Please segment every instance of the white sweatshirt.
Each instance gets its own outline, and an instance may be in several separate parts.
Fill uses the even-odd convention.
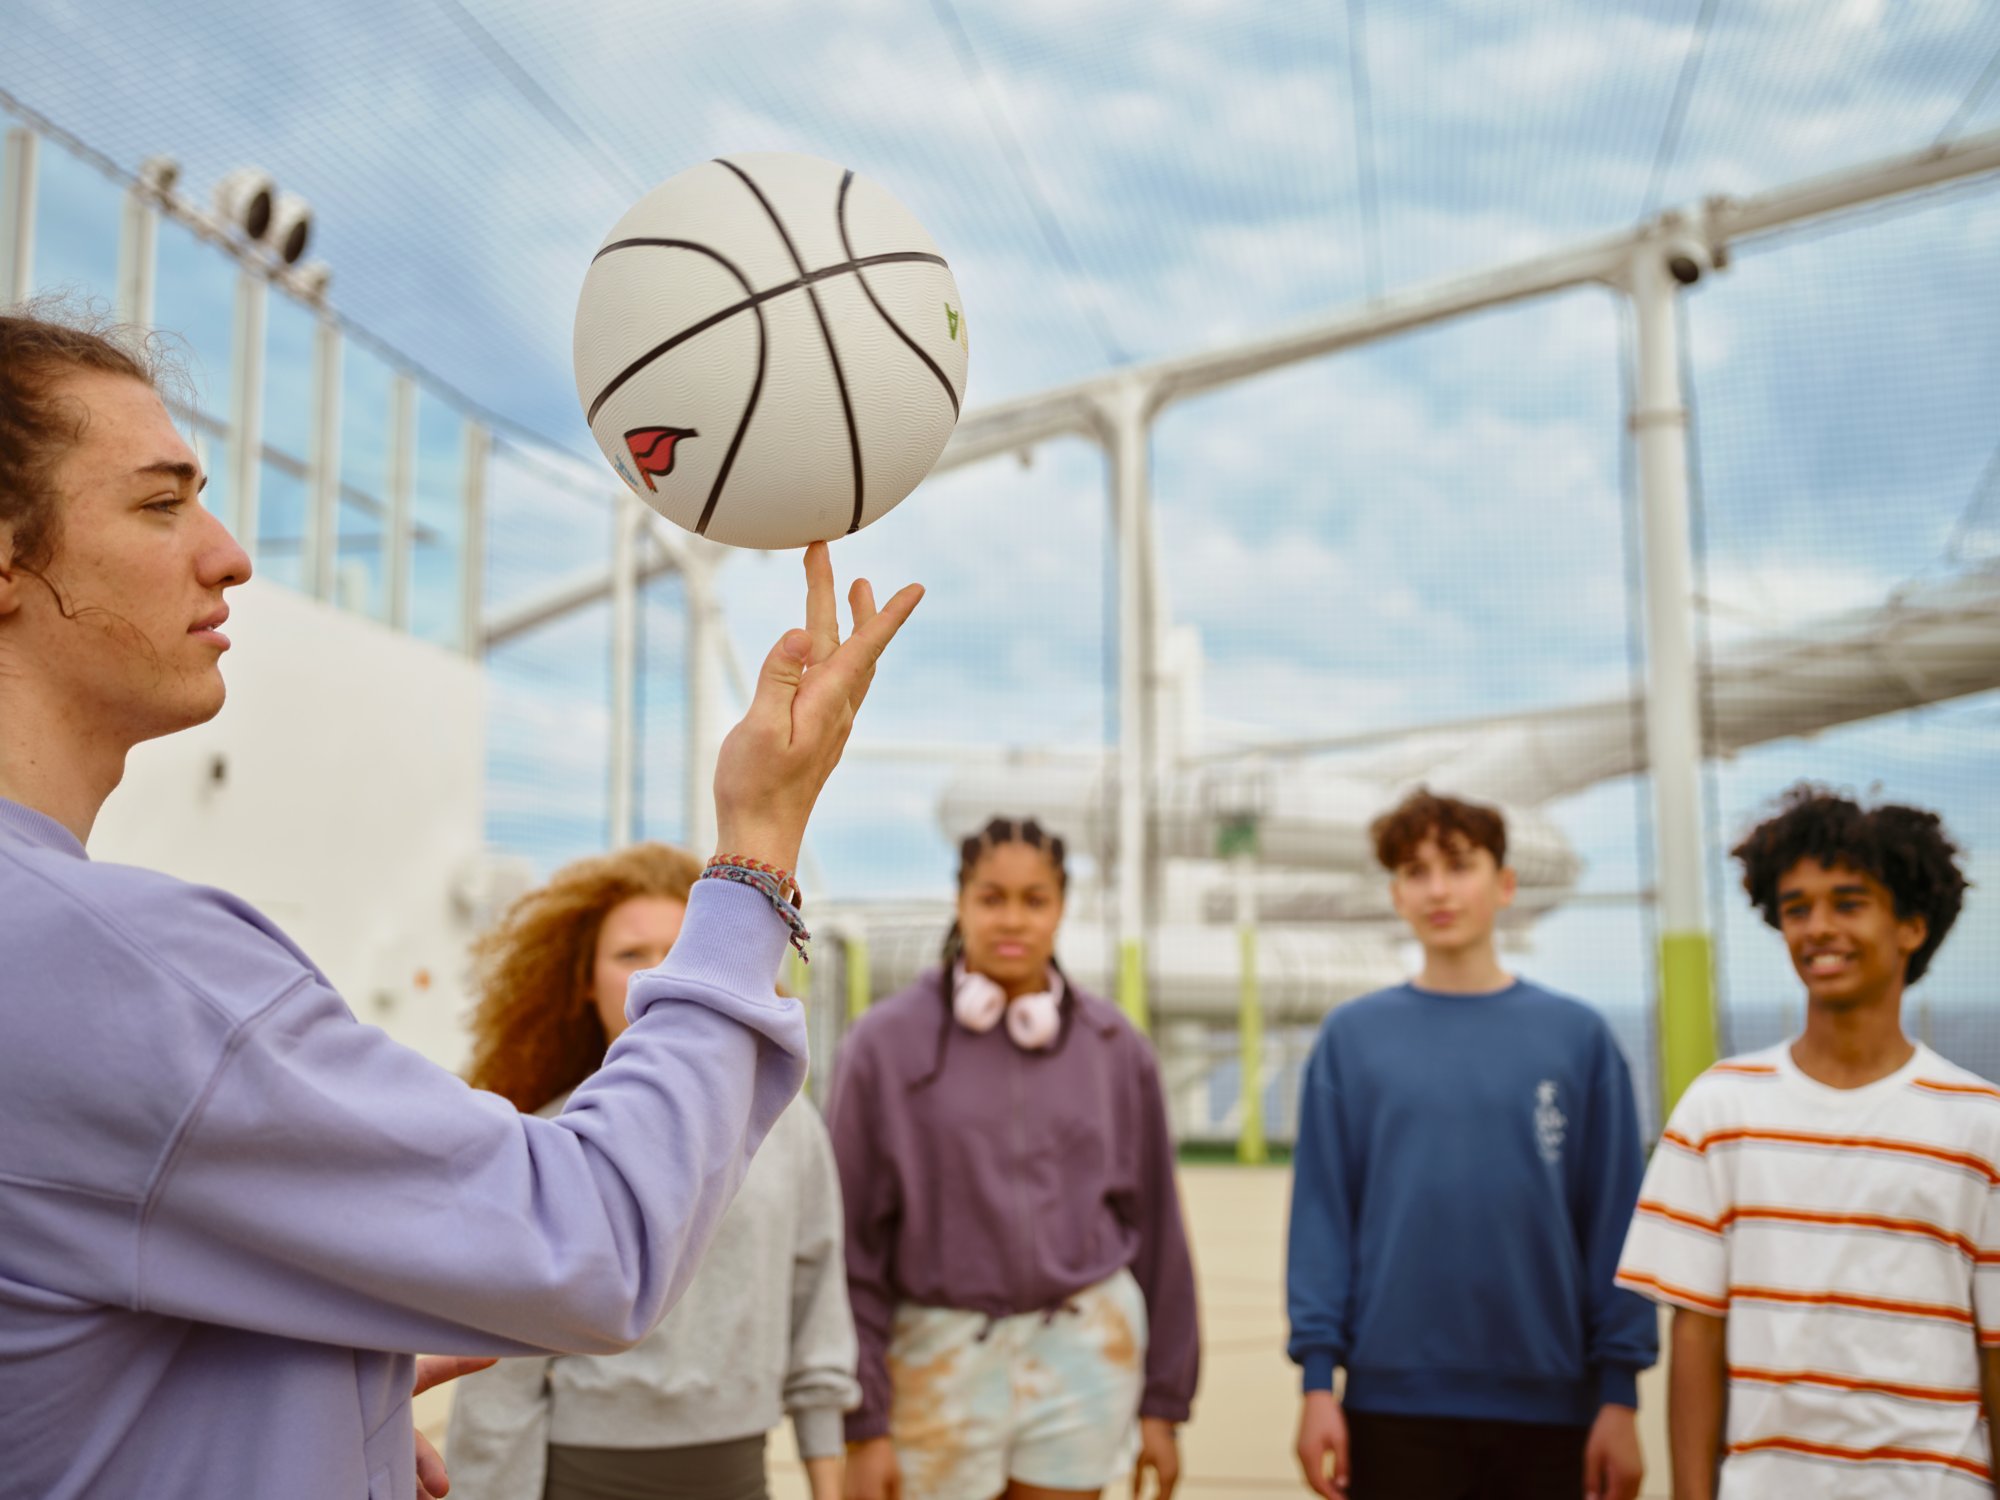
[[[455,1500],[541,1500],[548,1444],[647,1450],[715,1443],[768,1431],[790,1414],[801,1458],[830,1457],[843,1450],[842,1414],[859,1402],[856,1340],[846,1294],[840,1190],[826,1129],[811,1103],[801,1097],[772,1126],[687,1293],[654,1331],[631,1350],[617,1355],[511,1359],[459,1381],[449,1425],[446,1459]],[[557,1099],[543,1113],[558,1113],[566,1101]]]

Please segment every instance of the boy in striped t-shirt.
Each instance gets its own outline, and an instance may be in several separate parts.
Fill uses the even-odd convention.
[[[1751,900],[1784,937],[1808,996],[1806,1028],[1794,1041],[1711,1067],[1680,1100],[1652,1159],[1622,1257],[1618,1283],[1673,1306],[1669,1414],[1675,1500],[1800,1496],[1956,1500],[1995,1493],[1986,1422],[2000,1395],[2000,1091],[1903,1036],[1901,994],[1922,975],[1958,914],[1966,884],[1937,815],[1904,806],[1871,808],[1803,785],[1735,850]]]

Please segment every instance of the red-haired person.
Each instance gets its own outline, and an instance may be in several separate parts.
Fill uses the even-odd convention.
[[[1938,815],[1906,805],[1871,806],[1804,784],[1735,848],[1749,900],[1784,940],[1805,995],[1805,1028],[1794,1040],[1717,1064],[1694,1081],[1676,1106],[1650,1165],[1620,1267],[1620,1282],[1672,1308],[1669,1426],[1675,1500],[1807,1495],[1835,1500],[1966,1500],[1995,1493],[1989,1435],[2000,1416],[2000,1090],[1905,1036],[1900,1013],[1905,989],[1922,978],[1959,913],[1967,884]]]
[[[847,1418],[849,1500],[1088,1500],[1137,1462],[1162,1500],[1178,1483],[1177,1425],[1188,1417],[1200,1359],[1195,1289],[1174,1177],[1174,1152],[1153,1051],[1116,1008],[1065,980],[1054,955],[1066,884],[1063,844],[1032,820],[995,819],[960,846],[958,914],[939,969],[868,1010],[840,1048],[829,1117],[846,1202],[849,1291],[861,1347],[862,1405]]]
[[[1633,1500],[1643,1475],[1635,1422],[1637,1373],[1657,1358],[1654,1310],[1612,1279],[1643,1169],[1636,1107],[1627,1064],[1599,1012],[1507,972],[1496,953],[1495,923],[1516,892],[1498,810],[1418,789],[1371,828],[1395,908],[1423,950],[1423,967],[1411,982],[1341,1005],[1328,1016],[1312,1053],[1300,1098],[1287,1275],[1291,1356],[1304,1370],[1298,1456],[1315,1493],[1359,1500]],[[1335,1369],[1345,1368],[1344,1392],[1334,1395]]]
[[[447,1459],[461,1500],[766,1500],[766,1433],[789,1414],[814,1500],[841,1500],[842,1413],[857,1401],[854,1334],[846,1299],[839,1186],[826,1130],[809,1100],[797,1099],[780,1115],[763,1142],[691,1285],[663,1322],[633,1349],[618,1354],[511,1359],[462,1381],[452,1408]],[[553,1119],[626,1028],[625,1005],[630,979],[664,963],[679,935],[702,862],[681,849],[645,842],[571,863],[515,903],[475,947],[477,986],[470,1081],[528,1111]]]

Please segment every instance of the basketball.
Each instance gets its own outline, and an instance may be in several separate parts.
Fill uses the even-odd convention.
[[[734,546],[782,550],[852,533],[892,510],[930,471],[955,425],[964,393],[970,337],[951,268],[916,218],[881,187],[832,162],[788,152],[721,157],[682,172],[641,198],[606,235],[585,277],[574,324],[574,368],[579,399],[599,448],[633,491],[659,514],[690,531]]]

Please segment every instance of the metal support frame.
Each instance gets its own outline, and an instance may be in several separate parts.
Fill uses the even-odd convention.
[[[1151,390],[1135,381],[1115,386],[1098,408],[1110,459],[1114,539],[1118,564],[1118,826],[1116,856],[1117,1001],[1129,1020],[1143,1031],[1149,1029],[1144,946],[1151,926],[1148,893],[1153,675],[1153,618],[1146,586],[1149,495],[1148,452],[1153,403]]]
[[[635,840],[638,826],[637,775],[638,726],[636,722],[639,603],[638,552],[644,523],[642,502],[622,489],[615,493],[611,568],[613,581],[610,640],[611,653],[609,775],[607,806],[607,837],[611,848],[622,848]]]
[[[399,371],[391,381],[388,434],[387,513],[384,534],[385,619],[394,630],[407,631],[410,623],[414,503],[417,457],[417,385],[409,375]]]
[[[122,206],[116,290],[116,316],[122,324],[150,329],[154,322],[159,214],[155,193],[137,183],[126,190]]]
[[[463,426],[460,503],[462,522],[459,576],[459,620],[456,644],[463,653],[476,659],[483,654],[481,622],[483,616],[486,537],[486,505],[488,464],[492,443],[492,433],[479,422],[468,420]]]
[[[269,281],[247,262],[239,268],[236,281],[232,327],[231,414],[228,437],[230,486],[229,495],[236,539],[254,557],[257,549],[261,476],[263,457],[262,424]]]
[[[1688,411],[1681,386],[1678,293],[1708,270],[1703,247],[1664,236],[1641,245],[1631,259],[1627,287],[1635,323],[1632,429],[1642,511],[1647,679],[1646,737],[1653,799],[1659,947],[1658,1023],[1663,1109],[1670,1110],[1688,1084],[1717,1058],[1718,1041],[1711,939],[1704,888],[1703,744],[1695,640],[1695,607],[1688,499]]]
[[[29,129],[18,127],[7,130],[0,165],[0,308],[26,301],[33,288],[33,260],[36,226],[38,135]]]
[[[316,322],[314,335],[313,408],[309,461],[308,510],[305,529],[306,551],[301,563],[304,586],[317,599],[330,602],[334,597],[339,547],[338,540],[342,442],[341,413],[344,344],[340,327],[331,317],[321,316]]]
[[[686,628],[685,647],[686,739],[685,760],[685,827],[688,846],[699,855],[713,848],[717,835],[713,790],[721,733],[721,717],[717,690],[721,657],[722,615],[713,577],[719,559],[704,545],[690,546],[682,568]]]

